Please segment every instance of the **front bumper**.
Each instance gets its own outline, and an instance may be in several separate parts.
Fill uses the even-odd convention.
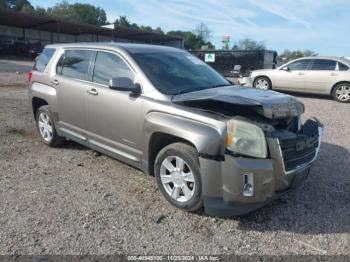
[[[248,87],[252,87],[253,85],[253,78],[251,77],[244,77],[240,79],[240,85]]]
[[[323,131],[323,127],[319,123],[318,130],[318,145],[316,149],[314,158],[312,160],[302,164],[291,170],[286,170],[279,140],[275,138],[268,138],[268,142],[270,154],[270,159],[256,159],[252,158],[236,157],[226,154],[224,161],[217,161],[204,158],[200,158],[200,164],[202,172],[202,186],[204,198],[204,207],[205,211],[208,215],[229,216],[234,216],[248,213],[265,205],[291,190],[299,187],[308,176],[312,164],[316,159],[320,148]],[[246,194],[245,188],[247,181],[247,176],[253,189],[251,194]]]

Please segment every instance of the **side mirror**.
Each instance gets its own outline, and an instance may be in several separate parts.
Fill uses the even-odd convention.
[[[286,66],[281,69],[285,71],[290,71],[289,67],[287,66]]]
[[[114,90],[125,91],[129,91],[133,93],[141,93],[141,89],[139,85],[135,85],[131,79],[127,77],[117,77],[119,78],[114,78],[110,79],[109,84],[109,88]]]

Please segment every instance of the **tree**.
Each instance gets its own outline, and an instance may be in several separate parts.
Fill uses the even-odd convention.
[[[208,27],[208,26],[203,23],[201,23],[194,29],[194,33],[202,39],[204,40],[202,41],[208,42],[211,38],[211,31]]]
[[[26,5],[22,6],[22,7],[20,11],[22,13],[30,14],[34,14],[35,10],[34,9],[31,5]]]
[[[107,19],[105,11],[102,9],[89,4],[82,4],[80,3],[70,4],[66,1],[61,2],[52,7],[47,8],[47,15],[54,17],[59,18],[63,20],[77,22],[92,24],[97,25],[103,25],[107,23]]]
[[[114,24],[115,24],[115,26],[127,27],[128,28],[136,29],[140,30],[144,32],[155,33],[164,34],[163,30],[159,27],[158,27],[154,29],[150,26],[146,26],[142,25],[140,26],[135,23],[133,23],[125,16],[119,16],[119,18],[117,18]]]
[[[164,31],[160,28],[162,27],[158,27],[153,30],[155,33],[161,34],[164,34]]]
[[[46,9],[38,6],[34,9],[34,14],[39,16],[43,16],[47,15]]]
[[[202,48],[202,46],[207,46],[211,49],[214,48],[213,44],[209,41],[206,42],[201,36],[189,31],[183,31],[177,30],[179,31],[171,31],[167,32],[167,35],[171,36],[180,37],[184,39],[184,45],[185,49],[193,50],[197,50]]]
[[[260,42],[253,40],[249,38],[244,38],[246,39],[239,40],[238,43],[235,44],[232,49],[235,50],[262,50],[266,49],[265,42],[261,41]]]
[[[118,16],[120,17],[116,19],[114,23],[117,26],[126,27],[135,29],[139,29],[139,26],[135,23],[131,23],[129,20],[126,16]]]
[[[305,51],[297,50],[291,51],[287,49],[285,49],[283,53],[278,56],[284,60],[288,60],[286,61],[292,60],[303,57],[308,56],[317,56],[318,54],[310,50],[303,50]]]
[[[29,1],[27,0],[0,0],[0,6],[4,8],[10,9],[16,11],[22,11],[22,9],[26,10],[33,9],[33,7]]]

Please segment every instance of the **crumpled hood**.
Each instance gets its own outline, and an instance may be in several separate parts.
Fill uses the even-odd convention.
[[[223,103],[229,105],[248,107],[253,110],[258,114],[270,119],[284,118],[297,116],[302,114],[304,111],[304,105],[292,96],[272,91],[259,90],[257,89],[238,86],[224,86],[226,87],[221,87],[187,93],[173,96],[172,102],[191,106],[191,103],[197,106],[200,101],[206,102],[210,101]]]

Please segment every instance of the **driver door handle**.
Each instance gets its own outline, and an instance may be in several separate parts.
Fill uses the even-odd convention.
[[[301,72],[299,72],[298,75],[305,75],[305,73]]]
[[[88,92],[88,93],[92,95],[96,95],[94,96],[98,95],[98,91],[94,88],[86,91]]]

